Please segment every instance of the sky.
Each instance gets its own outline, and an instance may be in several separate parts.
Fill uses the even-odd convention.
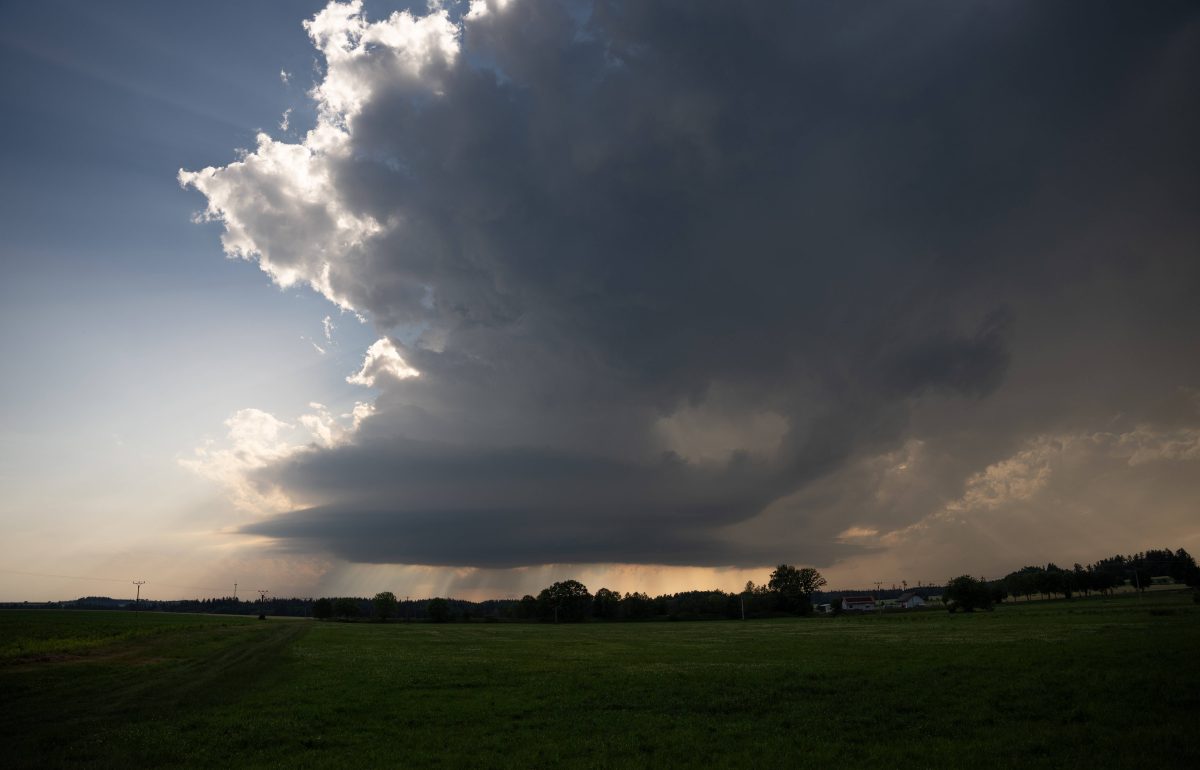
[[[1200,9],[1192,3],[903,2],[899,3],[445,2],[0,3],[0,315],[0,601],[129,595],[136,578],[149,598],[271,594],[517,597],[566,578],[622,591],[735,590],[783,562],[819,568],[835,588],[943,581],[962,573],[994,578],[1027,564],[1069,564],[1152,547],[1200,549],[1200,67]]]

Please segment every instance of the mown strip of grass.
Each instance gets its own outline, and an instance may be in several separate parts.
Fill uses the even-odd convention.
[[[113,613],[46,612],[29,613],[25,627],[28,636],[53,640],[52,629],[64,639],[93,639],[94,625],[109,637],[126,623],[146,632],[119,634],[119,644],[89,646],[86,655],[20,658],[0,668],[0,691],[5,739],[4,765],[11,767],[48,767],[86,765],[128,767],[190,763],[188,745],[176,745],[168,756],[156,752],[159,731],[201,711],[243,699],[251,689],[267,681],[286,647],[307,629],[307,624],[287,621],[261,623],[249,618],[173,617],[147,622],[147,617],[105,617]]]
[[[528,766],[989,767],[1200,767],[1196,727],[1200,720],[1200,608],[1178,595],[1033,604],[971,615],[926,613],[753,622],[548,625],[457,625],[276,622],[166,635],[148,640],[138,663],[90,659],[80,665],[49,663],[32,680],[29,666],[0,671],[7,711],[28,711],[16,740],[18,766],[88,762],[108,766]],[[39,724],[63,708],[68,732]],[[10,696],[10,685],[37,681],[41,689]]]

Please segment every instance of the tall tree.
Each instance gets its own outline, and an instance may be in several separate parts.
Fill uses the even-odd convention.
[[[593,600],[593,609],[592,613],[594,617],[602,619],[611,619],[617,616],[621,595],[606,588],[602,588],[597,591]]]
[[[620,604],[620,617],[627,619],[644,619],[650,617],[653,613],[653,602],[647,594],[638,592],[624,594]]]
[[[783,609],[804,614],[811,612],[812,603],[811,598],[814,593],[827,583],[816,569],[807,567],[799,569],[789,564],[780,564],[771,574],[767,587],[780,596]]]
[[[372,602],[376,617],[381,621],[385,621],[396,614],[398,603],[394,594],[388,590],[377,594],[373,597]]]
[[[1200,569],[1192,556],[1185,549],[1181,548],[1175,552],[1170,573],[1173,578],[1180,582],[1193,587],[1200,587]]]
[[[1093,588],[1090,574],[1080,563],[1075,563],[1072,570],[1072,584],[1076,592],[1083,592],[1088,596]]]
[[[517,605],[516,612],[517,617],[523,619],[534,619],[537,615],[537,600],[532,595],[526,594],[522,598]]]
[[[578,622],[586,619],[591,612],[592,597],[583,584],[575,580],[568,580],[555,583],[539,592],[538,605],[539,616],[543,619],[558,622]]]

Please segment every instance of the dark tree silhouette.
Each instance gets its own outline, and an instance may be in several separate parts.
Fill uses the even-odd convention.
[[[444,623],[448,621],[450,617],[450,609],[449,602],[443,598],[434,598],[429,601],[427,609],[427,613],[431,621],[437,623]]]
[[[960,609],[971,613],[977,609],[991,609],[992,605],[991,593],[987,583],[968,575],[962,575],[951,580],[947,585],[943,596],[948,610],[953,613]]]
[[[651,617],[654,613],[653,601],[646,593],[634,592],[625,594],[620,603],[620,617],[624,619],[640,620]]]
[[[551,620],[555,622],[578,622],[587,618],[591,611],[592,597],[583,584],[575,580],[567,580],[555,583],[540,592],[537,600],[539,617],[544,620]]]
[[[537,617],[537,600],[532,595],[526,594],[520,600],[516,608],[516,617],[523,619],[533,619]]]
[[[619,604],[621,600],[621,595],[617,592],[612,591],[606,588],[600,588],[594,596],[592,612],[593,616],[600,619],[613,619],[617,617],[619,609]]]
[[[779,595],[781,609],[802,614],[809,614],[812,610],[811,596],[827,583],[816,569],[807,567],[798,569],[792,565],[781,564],[771,573],[767,588]]]
[[[372,600],[373,608],[376,616],[380,621],[385,621],[396,614],[398,603],[394,594],[388,590],[375,595]]]
[[[352,598],[345,597],[336,599],[334,606],[335,615],[347,619],[353,618],[359,616],[359,606],[357,601]]]

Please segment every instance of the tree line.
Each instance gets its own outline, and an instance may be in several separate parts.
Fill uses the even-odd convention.
[[[1027,601],[1035,596],[1045,599],[1060,597],[1066,600],[1078,595],[1111,594],[1119,587],[1128,586],[1143,592],[1157,582],[1168,582],[1186,585],[1198,590],[1196,596],[1200,601],[1200,569],[1192,556],[1182,548],[1173,551],[1168,549],[1153,549],[1129,555],[1113,555],[1086,566],[1076,563],[1070,568],[1062,568],[1053,563],[1042,566],[1026,566],[994,581],[987,581],[964,574],[948,582],[944,598],[950,611],[987,609],[1009,598],[1024,597]]]
[[[836,608],[842,596],[853,595],[894,598],[902,589],[822,591],[827,582],[815,568],[779,564],[762,585],[749,581],[741,591],[697,590],[651,596],[643,592],[622,592],[601,588],[593,594],[578,580],[563,580],[520,599],[499,599],[477,602],[447,598],[400,600],[390,590],[371,597],[273,598],[244,601],[235,597],[161,601],[143,599],[136,607],[149,611],[282,615],[346,620],[495,621],[559,622],[734,619],[812,614],[814,603],[829,602]],[[1065,598],[1096,593],[1107,594],[1124,585],[1143,591],[1156,582],[1165,580],[1193,587],[1200,602],[1200,569],[1191,555],[1183,549],[1152,549],[1134,554],[1110,556],[1085,566],[1077,563],[1066,569],[1051,563],[1041,566],[1026,566],[994,581],[963,574],[943,586],[921,586],[916,590],[925,598],[941,593],[949,610],[987,609],[1010,598]],[[133,609],[134,600],[92,596],[66,602],[9,602],[0,607],[107,609]]]
[[[540,591],[537,595],[527,594],[519,600],[499,600],[477,603],[441,598],[402,602],[390,591],[381,592],[370,599],[347,597],[324,597],[313,602],[313,617],[320,619],[428,620],[434,622],[475,619],[573,623],[587,621],[697,620],[752,618],[812,614],[814,594],[827,583],[815,568],[779,564],[761,587],[749,582],[741,592],[694,590],[652,597],[642,592],[620,592],[601,587],[593,595],[583,583],[572,579],[556,582]]]
[[[132,598],[120,599],[104,596],[88,596],[73,600],[36,603],[4,603],[1,607],[15,607],[62,609],[123,610],[238,615],[257,615],[265,613],[277,616],[309,617],[314,602],[313,598],[287,597],[245,600],[230,596],[204,599],[158,600],[142,598],[138,603]]]

